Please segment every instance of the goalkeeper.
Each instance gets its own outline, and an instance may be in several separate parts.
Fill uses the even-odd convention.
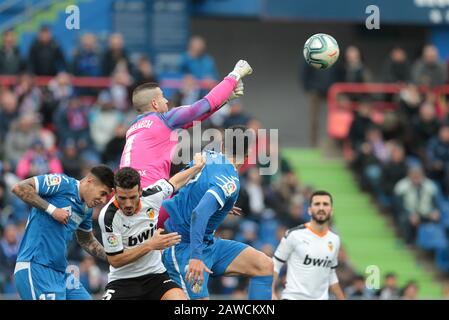
[[[178,140],[172,136],[172,132],[178,129],[191,127],[194,121],[201,121],[206,119],[220,108],[229,100],[243,95],[243,85],[242,78],[252,73],[252,68],[245,60],[239,60],[232,71],[203,98],[188,106],[182,106],[168,110],[168,102],[159,86],[155,83],[146,83],[139,86],[133,91],[132,102],[135,109],[139,115],[128,130],[126,134],[126,143],[121,157],[120,168],[129,166],[137,170],[141,176],[141,180],[143,188],[161,179],[169,179],[171,160]],[[163,225],[167,217],[165,210],[161,210],[159,217],[159,225]]]

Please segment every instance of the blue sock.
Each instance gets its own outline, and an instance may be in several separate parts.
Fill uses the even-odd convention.
[[[269,276],[261,276],[251,277],[248,290],[248,296],[249,300],[272,300],[272,286],[273,276],[271,275]]]

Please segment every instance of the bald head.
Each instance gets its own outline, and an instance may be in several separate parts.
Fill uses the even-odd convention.
[[[159,112],[165,112],[168,110],[167,101],[164,97],[162,91],[156,83],[147,83],[140,85],[134,89],[132,97],[132,102],[135,109],[139,114],[152,111]]]

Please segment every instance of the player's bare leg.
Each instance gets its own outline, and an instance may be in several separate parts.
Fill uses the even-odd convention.
[[[224,275],[229,276],[242,275],[251,277],[254,276],[266,276],[273,275],[273,264],[272,259],[263,253],[251,247],[248,247],[240,253],[232,262],[227,268]]]
[[[174,288],[169,290],[162,296],[161,300],[187,300],[187,296],[185,294],[182,289],[178,288]]]
[[[227,268],[225,272],[225,276],[238,275],[242,275],[251,277],[250,284],[248,291],[249,299],[252,300],[270,300],[272,297],[272,291],[271,287],[273,278],[273,260],[263,253],[251,247],[248,247],[241,252],[231,263]]]

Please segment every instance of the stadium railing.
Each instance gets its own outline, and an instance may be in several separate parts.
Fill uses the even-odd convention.
[[[112,79],[108,77],[82,77],[70,76],[71,84],[75,87],[98,88],[104,88],[109,87],[112,83]],[[159,82],[162,88],[177,89],[182,87],[183,83],[182,79],[164,79]],[[0,86],[4,87],[13,85],[17,83],[17,76],[0,76]],[[47,86],[50,81],[56,77],[50,76],[34,76],[34,83],[38,86]],[[206,89],[210,88],[217,82],[212,82],[209,80],[202,80],[197,82],[198,87],[202,89]]]
[[[361,101],[367,101],[373,108],[373,120],[378,123],[382,122],[384,110],[394,109],[398,107],[398,103],[391,101],[391,95],[397,94],[403,89],[407,87],[407,84],[363,83],[334,83],[328,91],[327,99],[328,109],[327,130],[329,137],[338,140],[345,140],[348,135],[353,118],[353,111],[357,110],[358,106]],[[446,113],[446,102],[441,98],[446,95],[449,95],[449,85],[445,85],[434,88],[420,87],[421,93],[433,93],[436,95],[437,107],[437,114],[443,117]],[[350,101],[350,96],[356,94],[360,101]],[[346,103],[340,102],[343,95],[347,97]]]

